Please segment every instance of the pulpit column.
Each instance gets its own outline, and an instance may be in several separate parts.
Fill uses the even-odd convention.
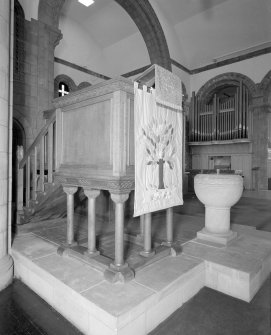
[[[173,239],[173,207],[171,207],[166,209],[166,241],[162,242],[162,245],[165,246],[169,247],[171,251],[171,255],[174,256],[181,254],[182,250],[182,248],[179,242],[174,242]]]
[[[173,241],[173,208],[171,207],[166,209],[166,229],[167,233],[166,238],[167,238],[166,243],[170,246],[172,245]]]
[[[99,254],[99,251],[97,251],[96,246],[96,199],[100,194],[100,190],[92,189],[84,189],[84,193],[88,198],[88,252],[87,250],[85,254],[91,256],[95,256]]]
[[[111,197],[115,204],[115,258],[113,263],[111,263],[109,268],[105,271],[104,275],[107,280],[111,282],[116,282],[118,281],[123,282],[133,279],[134,275],[133,271],[129,268],[128,264],[124,262],[124,202],[128,199],[129,195],[128,193],[123,194],[119,194],[111,193]]]
[[[111,194],[111,198],[115,203],[116,207],[115,208],[115,256],[114,265],[119,267],[123,265],[124,263],[124,258],[123,254],[124,248],[124,204],[127,199],[128,199],[129,195],[127,194]]]
[[[64,192],[67,194],[67,240],[66,242],[67,246],[72,246],[75,244],[74,239],[74,194],[77,191],[78,187],[71,186],[63,187]]]
[[[140,216],[140,235],[143,239],[144,233],[144,228],[145,214],[144,214]]]
[[[154,255],[154,251],[152,250],[151,243],[151,213],[147,213],[143,216],[145,216],[144,225],[144,250],[140,252],[140,255],[146,257],[152,256]]]

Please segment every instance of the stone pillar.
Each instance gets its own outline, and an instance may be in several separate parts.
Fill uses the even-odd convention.
[[[114,262],[110,264],[110,267],[104,272],[105,279],[111,282],[125,282],[130,280],[134,278],[134,272],[129,268],[128,264],[124,262],[124,203],[128,198],[130,194],[119,194],[111,193],[111,197],[115,204],[115,257]]]
[[[151,243],[152,243],[151,238],[151,213],[147,213],[146,215],[145,213],[144,228],[144,250],[140,252],[140,255],[145,257],[149,257],[154,255],[154,251],[152,250]]]
[[[88,198],[88,250],[85,254],[89,256],[95,256],[99,254],[99,253],[96,248],[96,199],[100,194],[100,190],[92,189],[84,189],[84,193]]]
[[[24,170],[19,168],[19,164],[23,157],[23,146],[18,146],[16,155],[17,159],[16,163],[17,163],[16,169],[17,175],[17,187],[16,206],[17,204],[16,211],[16,223],[19,224],[21,223],[21,214],[22,216],[24,212],[23,209],[23,188]]]
[[[52,101],[54,97],[54,52],[55,48],[58,44],[62,37],[60,30],[43,22],[39,21],[37,22],[38,38],[37,63],[37,80],[38,114],[36,118],[37,126],[37,133],[41,128],[45,122],[43,118],[43,111],[47,110],[52,108]]]
[[[253,183],[252,188],[255,190],[267,190],[268,188],[267,163],[268,155],[268,119],[269,105],[265,104],[263,100],[263,96],[258,96],[253,98],[252,111],[252,181]]]
[[[140,216],[140,235],[143,239],[144,233],[144,226],[145,216],[144,214]]]
[[[167,233],[166,237],[167,239],[166,243],[170,246],[172,245],[173,241],[173,208],[171,207],[172,208],[167,208],[166,213],[166,229]]]
[[[66,246],[69,247],[73,246],[76,244],[74,240],[74,192],[75,194],[78,188],[76,187],[68,186],[70,187],[63,187],[64,192],[67,194],[67,237]]]
[[[0,291],[11,283],[13,276],[13,263],[12,259],[8,253],[8,238],[9,234],[8,223],[8,167],[9,163],[8,154],[9,132],[9,88],[10,88],[9,83],[10,80],[9,75],[10,57],[9,59],[10,35],[9,27],[10,21],[10,13],[11,9],[10,7],[11,1],[2,1],[0,8],[0,41],[1,57],[0,80],[0,160]]]

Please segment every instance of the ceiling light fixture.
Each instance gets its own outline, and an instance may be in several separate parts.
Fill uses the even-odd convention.
[[[77,1],[84,5],[88,7],[89,6],[93,4],[94,2],[94,0],[79,0]]]

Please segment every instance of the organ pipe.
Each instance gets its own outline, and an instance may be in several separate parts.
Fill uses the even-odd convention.
[[[245,138],[248,138],[248,132],[249,118],[248,114],[249,98],[249,94],[248,90],[240,80],[240,83],[234,95],[225,100],[220,100],[216,93],[214,95],[211,103],[205,104],[202,103],[195,94],[195,92],[192,93],[191,104],[190,127],[189,131],[190,141],[194,142],[203,141],[230,140]]]

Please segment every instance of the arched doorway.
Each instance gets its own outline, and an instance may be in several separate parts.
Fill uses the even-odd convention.
[[[23,127],[19,121],[17,119],[13,118],[13,127],[12,148],[12,229],[14,229],[16,224],[16,206],[17,184],[17,147],[22,145],[25,149],[25,132]]]

